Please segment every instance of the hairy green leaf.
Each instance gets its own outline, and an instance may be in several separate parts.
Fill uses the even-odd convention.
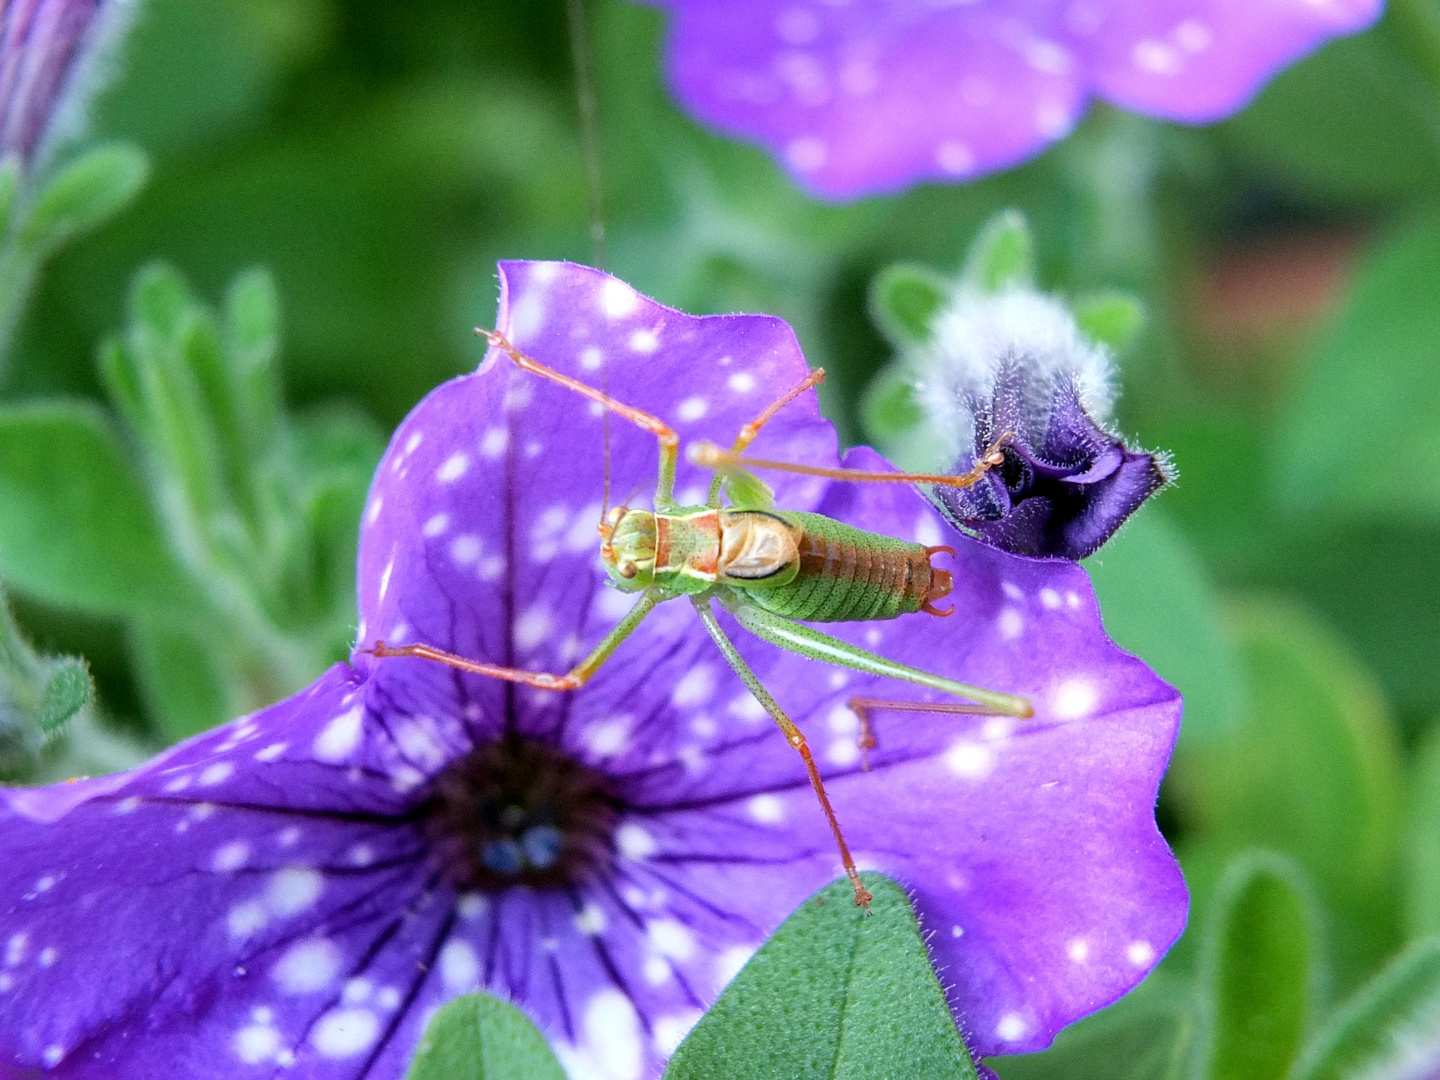
[[[1281,1080],[1298,1054],[1308,1012],[1313,1008],[1312,974],[1313,932],[1301,871],[1286,859],[1268,854],[1243,856],[1231,864],[1219,886],[1203,943],[1201,989],[1205,1023],[1201,1076],[1209,1080]]]
[[[1103,291],[1079,297],[1071,304],[1072,312],[1082,332],[1093,341],[1103,344],[1117,355],[1123,353],[1134,341],[1144,327],[1146,315],[1143,302],[1132,294],[1119,291]]]
[[[1306,1049],[1289,1080],[1409,1080],[1433,1076],[1440,1070],[1440,937],[1432,937],[1414,944],[1343,1005]]]
[[[95,147],[69,163],[49,182],[33,204],[20,227],[19,239],[26,247],[39,252],[51,250],[77,235],[89,231],[119,211],[136,196],[148,178],[149,164],[145,154],[132,144],[112,143]]]
[[[167,609],[188,604],[194,596],[174,559],[136,475],[106,419],[93,408],[78,404],[39,404],[0,409],[0,563],[13,586],[41,599],[105,614]]]
[[[565,1080],[565,1074],[542,1034],[524,1014],[514,1006],[484,993],[471,993],[445,1004],[428,1024],[406,1076],[406,1080]]]
[[[982,229],[967,254],[964,277],[972,285],[988,293],[1009,287],[1034,285],[1035,263],[1034,243],[1026,218],[1017,210],[1008,210],[995,215]]]
[[[932,968],[912,910],[900,886],[876,874],[865,874],[866,884],[875,896],[868,915],[856,906],[849,882],[837,881],[803,902],[752,958],[678,1048],[665,1074],[667,1080],[865,1080],[882,1077],[924,1077],[928,1080],[974,1080],[976,1073]]]
[[[47,736],[56,733],[90,701],[93,695],[93,688],[88,669],[83,660],[72,658],[62,658],[54,662],[36,714],[36,723]]]
[[[872,280],[869,296],[870,312],[877,327],[897,347],[923,343],[929,339],[932,320],[944,305],[952,287],[943,277],[921,266],[902,263],[887,266]]]

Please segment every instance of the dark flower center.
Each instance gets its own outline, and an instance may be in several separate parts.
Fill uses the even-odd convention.
[[[450,879],[459,887],[495,891],[514,886],[551,887],[575,884],[605,871],[613,852],[612,836],[620,806],[602,775],[546,743],[522,737],[508,737],[477,748],[441,774],[423,810],[425,827]]]

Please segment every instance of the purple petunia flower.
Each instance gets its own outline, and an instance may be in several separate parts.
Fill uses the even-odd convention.
[[[63,1077],[268,1077],[281,1065],[315,1078],[399,1077],[432,1009],[476,986],[509,996],[537,1019],[575,1076],[632,1080],[651,1075],[727,980],[800,900],[839,872],[839,858],[796,755],[719,657],[687,603],[663,604],[583,690],[568,694],[521,688],[417,660],[356,656],[289,700],[184,743],[129,774],[5,794],[0,824],[0,1072],[46,1067]],[[1025,560],[961,539],[954,564],[956,616],[840,627],[841,635],[903,660],[1033,698],[1035,720],[876,712],[879,745],[862,771],[851,694],[924,698],[926,692],[808,662],[747,637],[721,616],[760,678],[809,734],[856,856],[910,887],[970,1046],[980,1054],[1041,1049],[1060,1027],[1132,988],[1182,931],[1188,902],[1180,873],[1153,820],[1154,799],[1180,720],[1177,694],[1105,637],[1085,572],[1070,564]],[[561,672],[618,620],[632,600],[607,587],[597,559],[601,421],[588,401],[525,374],[494,352],[478,372],[439,387],[401,424],[377,473],[363,524],[359,577],[362,640],[420,641],[502,663]],[[618,280],[568,263],[503,263],[500,329],[535,358],[594,382],[604,364],[615,396],[673,420],[684,439],[726,440],[806,370],[793,334],[780,319],[756,316],[689,317],[644,299]],[[821,511],[861,526],[938,543],[944,523],[912,488],[780,477],[780,506]],[[836,438],[807,393],[760,433],[756,455],[834,465]],[[651,490],[656,464],[654,438],[612,422],[616,490]],[[682,459],[678,492],[700,499],[705,475]],[[863,449],[848,462],[885,467]]]
[[[1160,118],[1192,123],[1215,121],[1242,108],[1272,75],[1333,37],[1366,28],[1381,12],[1383,0],[1072,0],[949,2],[927,0],[654,0],[672,13],[668,66],[671,83],[680,102],[708,123],[764,144],[813,193],[836,200],[901,189],[921,179],[963,180],[1023,161],[1070,132],[1093,97]]]
[[[118,34],[133,14],[134,0],[8,0],[0,6],[0,157],[16,152],[26,162],[33,160],[42,147],[68,135],[79,125],[81,109],[103,75],[92,62]]]

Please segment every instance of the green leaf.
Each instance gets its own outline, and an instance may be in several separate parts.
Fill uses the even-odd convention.
[[[263,451],[279,432],[281,404],[276,363],[279,350],[280,316],[278,292],[272,275],[264,268],[255,268],[237,276],[226,295],[224,319],[226,348],[237,387],[237,401],[242,421],[252,448],[256,452]]]
[[[1279,856],[1260,854],[1239,857],[1229,868],[1219,886],[1202,947],[1201,1000],[1207,1022],[1200,1075],[1210,1080],[1281,1080],[1299,1052],[1308,1012],[1313,1008],[1312,972],[1313,930],[1303,877],[1297,867]]]
[[[63,658],[55,661],[36,714],[36,721],[41,730],[48,735],[56,733],[93,698],[93,686],[88,669],[83,660],[72,658]]]
[[[240,708],[231,688],[231,680],[221,666],[222,645],[200,627],[172,619],[148,618],[139,620],[130,629],[135,670],[150,714],[157,719],[167,741],[178,741],[229,720]]]
[[[1081,331],[1091,340],[1106,346],[1116,355],[1123,354],[1140,334],[1146,322],[1145,307],[1142,301],[1132,294],[1116,290],[1093,293],[1077,298],[1070,306]]]
[[[994,292],[1010,287],[1033,286],[1035,279],[1035,260],[1033,239],[1026,219],[1018,210],[1008,210],[995,215],[982,229],[967,254],[963,278],[970,284],[986,292]]]
[[[1435,342],[1440,339],[1440,214],[1432,213],[1388,234],[1369,254],[1355,278],[1343,311],[1309,356],[1306,372],[1281,421],[1277,451],[1279,492],[1287,506],[1296,511],[1325,511],[1340,517],[1367,515],[1393,523],[1397,515],[1432,524],[1440,521],[1440,364],[1436,363]]]
[[[935,1080],[974,1080],[976,1073],[932,968],[912,910],[900,886],[877,874],[865,874],[874,899],[868,915],[855,906],[849,882],[837,881],[803,902],[751,959],[679,1047],[664,1075],[667,1080],[842,1080],[898,1075],[897,1064],[904,1062],[904,1075]]]
[[[923,422],[925,416],[915,398],[913,383],[902,364],[892,364],[881,370],[867,388],[861,402],[862,420],[867,437],[877,444],[900,438]]]
[[[10,230],[12,209],[13,211],[21,173],[21,159],[17,153],[12,153],[0,161],[0,238],[7,236]]]
[[[869,308],[876,326],[897,347],[924,343],[929,339],[931,322],[943,307],[952,289],[951,284],[934,272],[917,265],[902,263],[887,266],[872,281],[869,294]]]
[[[126,206],[138,193],[148,178],[149,164],[143,152],[131,144],[113,143],[96,147],[67,164],[43,189],[20,226],[19,239],[28,248],[40,252],[52,250],[75,236],[91,230]]]
[[[539,1030],[519,1009],[488,994],[472,993],[457,998],[444,1005],[428,1024],[406,1076],[406,1080],[565,1080],[565,1073]]]
[[[1408,1080],[1435,1075],[1440,1066],[1440,936],[1416,942],[1340,1008],[1307,1048],[1289,1080]]]
[[[1241,723],[1231,735],[1207,745],[1193,745],[1172,767],[1172,785],[1189,817],[1183,851],[1226,852],[1261,846],[1283,852],[1305,869],[1334,920],[1328,948],[1338,986],[1351,986],[1396,946],[1398,914],[1394,887],[1403,783],[1394,723],[1370,676],[1325,626],[1294,605],[1268,598],[1231,605],[1231,632],[1238,646],[1250,688]]]
[[[1161,676],[1181,690],[1184,700],[1182,736],[1186,744],[1212,739],[1236,728],[1244,703],[1244,678],[1238,653],[1224,626],[1216,590],[1203,565],[1161,505],[1143,507],[1111,541],[1085,563],[1096,589],[1106,629],[1118,644],[1144,658]],[[1156,603],[1156,590],[1163,585],[1165,603]]]
[[[1413,758],[1408,789],[1403,864],[1406,876],[1406,929],[1409,935],[1416,938],[1440,933],[1440,723],[1432,726]]]
[[[168,609],[192,603],[194,594],[175,561],[137,478],[109,424],[98,411],[81,404],[60,403],[0,408],[0,561],[11,584],[45,601],[105,614]]]
[[[1051,1048],[1036,1054],[1008,1056],[986,1062],[1004,1080],[1185,1080],[1195,1032],[1194,1008],[1189,980],[1167,979],[1158,971],[1122,1000],[1062,1030]]]

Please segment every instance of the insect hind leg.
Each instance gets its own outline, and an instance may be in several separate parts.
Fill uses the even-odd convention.
[[[869,770],[869,752],[878,746],[870,716],[872,710],[950,715],[971,715],[1014,718],[1013,712],[986,705],[969,703],[927,703],[860,696],[852,696],[846,704],[858,719],[860,731],[857,742],[862,755],[862,769]]]
[[[826,374],[824,368],[817,368],[812,370],[797,384],[769,404],[757,418],[743,425],[731,447],[730,455],[739,456],[758,435],[761,429],[784,407],[806,391],[814,388],[824,381]],[[718,507],[720,491],[724,476],[718,473],[712,480],[707,501],[709,505]]]

